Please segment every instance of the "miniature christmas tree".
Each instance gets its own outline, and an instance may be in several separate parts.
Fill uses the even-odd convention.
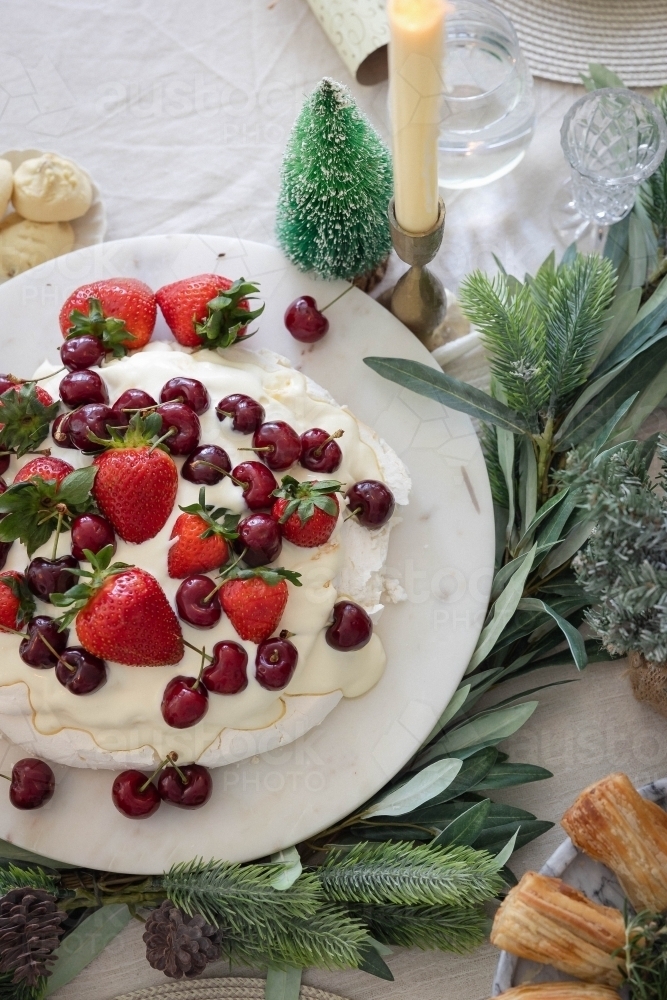
[[[352,280],[373,271],[389,254],[391,247],[387,210],[392,191],[392,171],[389,151],[376,131],[357,106],[346,87],[325,77],[305,102],[289,139],[282,170],[282,183],[277,212],[277,234],[280,245],[289,259],[302,270],[314,270],[320,277]]]

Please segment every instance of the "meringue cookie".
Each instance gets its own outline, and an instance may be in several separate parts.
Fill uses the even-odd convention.
[[[71,225],[66,222],[43,223],[26,220],[14,212],[0,222],[0,280],[8,279],[32,267],[72,250],[75,237]]]
[[[91,205],[93,197],[92,184],[87,174],[73,162],[52,153],[46,153],[38,157],[26,160],[16,169],[14,176],[12,202],[17,212],[27,219],[38,222],[64,222],[78,218],[85,214]]]
[[[4,215],[12,195],[13,181],[13,169],[11,163],[5,159],[0,159],[0,219]]]

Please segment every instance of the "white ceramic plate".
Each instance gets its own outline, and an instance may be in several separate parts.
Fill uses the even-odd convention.
[[[578,889],[597,903],[623,909],[625,896],[615,876],[611,871],[576,848],[568,836],[540,870],[542,874],[559,878]],[[571,977],[559,972],[551,967],[519,958],[505,951],[501,951],[492,988],[493,997],[515,986],[525,983],[571,980]],[[638,789],[641,795],[667,810],[667,778],[653,782]]]
[[[93,193],[93,200],[87,212],[79,218],[71,221],[75,239],[73,251],[102,242],[107,228],[106,210],[102,201],[100,191],[92,177],[79,165],[89,178],[91,182]],[[26,150],[12,150],[0,154],[0,159],[5,159],[10,162],[14,171],[26,160],[40,156],[46,151],[31,149]],[[7,211],[14,211],[11,201]],[[1,283],[12,279],[0,279]]]
[[[410,504],[392,536],[388,564],[407,591],[409,600],[387,608],[377,628],[389,655],[385,675],[373,690],[356,700],[343,700],[322,724],[288,746],[215,770],[213,797],[204,809],[191,812],[163,807],[147,821],[131,821],[116,812],[109,797],[114,772],[56,768],[57,790],[50,804],[33,812],[16,812],[0,788],[0,837],[58,860],[115,871],[153,873],[195,856],[250,860],[304,840],[343,817],[378,791],[416,751],[451,697],[467,665],[483,622],[492,576],[494,545],[493,511],[483,456],[469,419],[384,380],[362,364],[366,355],[400,356],[435,364],[420,343],[390,314],[369,297],[354,288],[329,310],[331,330],[320,344],[305,346],[292,339],[283,325],[284,308],[299,294],[312,294],[321,306],[331,301],[346,287],[344,282],[318,282],[294,270],[276,249],[235,239],[183,235],[139,238],[100,244],[54,260],[17,277],[0,288],[1,370],[28,376],[46,356],[56,362],[60,336],[57,318],[61,302],[79,283],[120,275],[140,277],[153,287],[207,270],[259,280],[266,308],[253,344],[280,352],[377,430],[406,462],[414,481]],[[6,744],[0,747],[0,767],[5,770],[24,753]],[[159,318],[156,337],[170,336]]]

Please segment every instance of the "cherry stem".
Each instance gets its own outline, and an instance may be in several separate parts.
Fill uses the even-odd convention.
[[[0,772],[0,777],[1,777],[11,782],[11,777],[6,775],[5,774]]]
[[[199,672],[192,690],[197,691],[201,684],[201,680],[204,669],[206,665],[206,658],[211,658],[207,656],[205,645],[201,651],[201,663]]]
[[[164,441],[171,436],[178,434],[178,430],[175,426],[171,426],[167,432],[155,441],[150,450],[153,451]]]
[[[51,558],[54,562],[57,557],[57,552],[60,534],[61,533],[64,514],[63,510],[59,508],[58,513],[57,527],[56,525],[54,544],[53,545]],[[63,505],[57,505],[60,507]]]
[[[323,313],[344,296],[355,287],[352,283],[341,293],[332,300],[325,306],[318,310]]]
[[[168,764],[174,764],[178,755],[172,750],[160,763],[156,770],[150,776],[143,785],[140,786],[139,791],[143,793],[153,781]]]
[[[275,445],[266,445],[268,446],[254,447],[246,447],[236,449],[242,451],[252,451],[256,453],[265,452],[271,452],[275,450]]]
[[[214,658],[208,654],[205,653],[205,649],[201,649],[183,638],[184,645],[201,655],[204,654],[209,661],[213,662]]]
[[[36,383],[53,377],[61,372],[66,370],[65,366],[62,366],[61,368],[50,374],[38,378],[24,379],[9,374],[7,377],[13,384],[20,385]]]
[[[348,521],[350,519],[358,514],[362,512],[363,507],[358,507],[353,510],[344,518],[344,522]]]
[[[233,571],[245,555],[247,551],[247,547],[245,547],[241,553],[227,568],[220,574],[220,578],[223,583],[225,579]],[[220,588],[217,586],[216,590]],[[218,586],[222,586],[222,582],[221,584]]]
[[[210,467],[224,476],[228,476],[235,485],[242,487],[245,485],[233,477],[230,473],[214,464],[202,459],[196,459],[192,464],[193,468],[200,466],[205,466]]]
[[[345,430],[339,429],[333,433],[314,450],[313,454],[319,458],[322,454],[324,448],[331,442],[343,436]]]

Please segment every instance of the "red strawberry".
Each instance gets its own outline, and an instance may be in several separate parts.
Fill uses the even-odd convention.
[[[179,343],[186,347],[209,348],[227,347],[244,338],[248,322],[260,315],[264,307],[250,311],[248,297],[259,290],[257,286],[247,282],[242,278],[233,282],[225,277],[212,274],[203,274],[166,285],[157,291],[156,298],[167,324]]]
[[[224,538],[219,535],[204,536],[207,526],[206,522],[200,517],[194,514],[183,513],[176,520],[170,538],[177,538],[168,553],[168,575],[173,578],[181,579],[191,575],[205,573],[221,567],[228,560],[229,548]]]
[[[113,437],[110,449],[97,456],[93,462],[98,468],[93,487],[93,494],[102,512],[112,524],[117,533],[126,541],[140,543],[154,537],[164,526],[173,508],[178,487],[178,474],[173,459],[166,452],[155,446],[154,441],[161,428],[162,418],[155,413],[144,419],[139,413],[134,415],[123,438]]]
[[[46,481],[55,480],[58,486],[75,469],[67,462],[59,458],[44,456],[39,456],[28,462],[15,476],[13,482],[18,483],[39,477]]]
[[[108,546],[91,559],[92,571],[88,576],[82,576],[77,587],[61,595],[54,595],[57,606],[70,608],[60,620],[67,625],[76,617],[77,638],[87,651],[103,659],[133,666],[157,666],[175,664],[183,657],[184,649],[181,631],[177,618],[157,580],[143,569],[120,563],[109,566],[113,553],[113,546]]]
[[[60,328],[64,338],[92,334],[100,339],[105,348],[120,356],[131,350],[142,348],[151,338],[155,325],[157,309],[155,294],[145,283],[133,278],[112,278],[98,281],[78,287],[68,298],[62,306],[59,317]]]
[[[290,475],[282,478],[281,489],[274,491],[277,498],[272,509],[272,516],[281,524],[284,537],[295,545],[303,547],[315,547],[325,544],[330,537],[336,525],[339,512],[339,503],[335,494],[341,490],[341,483],[331,480],[300,483]]]
[[[243,639],[258,643],[269,637],[277,628],[287,603],[288,595],[287,580],[300,587],[300,574],[282,569],[259,567],[254,569],[232,570],[234,578],[229,579],[221,586],[220,595],[222,606],[239,636]]]
[[[7,571],[0,576],[0,631],[20,629],[21,619],[21,605],[17,587],[25,578],[16,571]],[[10,585],[9,579],[15,581],[15,586]]]

